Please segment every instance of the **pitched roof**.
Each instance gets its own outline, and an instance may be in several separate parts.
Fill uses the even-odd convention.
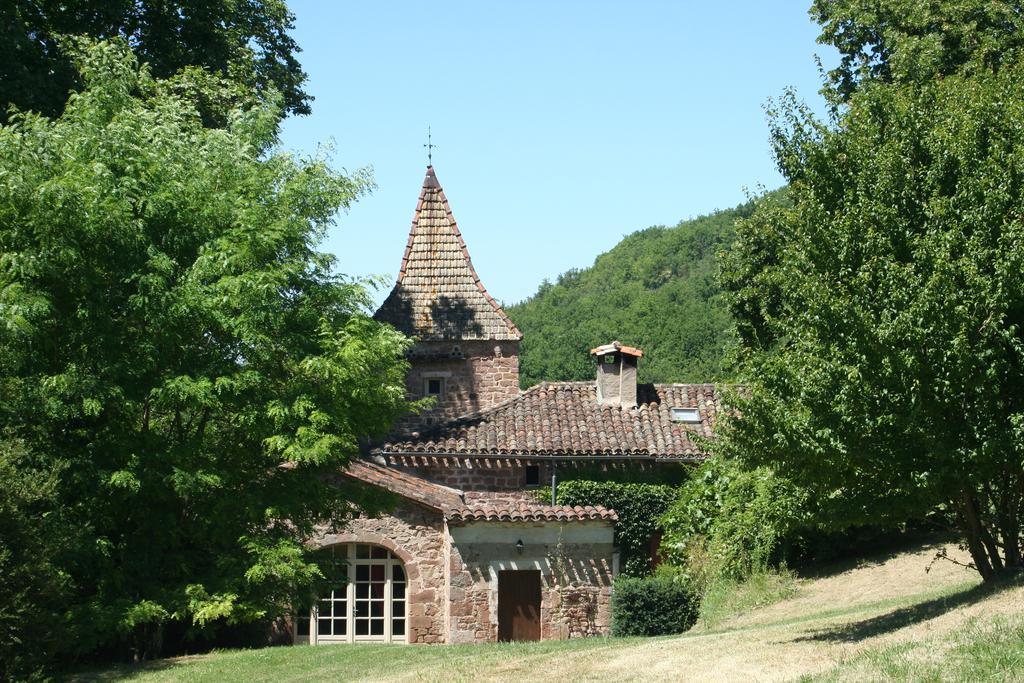
[[[361,459],[352,459],[342,474],[393,492],[401,496],[441,511],[464,507],[463,495],[461,491],[432,482],[392,467],[386,467]]]
[[[511,501],[502,499],[491,501],[477,499],[467,503],[461,491],[435,483],[393,467],[386,467],[361,459],[351,461],[342,474],[389,491],[439,511],[449,520],[455,522],[480,521],[579,521],[594,520],[617,521],[616,511],[599,506],[578,506],[533,504],[522,501]]]
[[[389,323],[404,333],[425,340],[483,339],[516,340],[521,339],[521,333],[485,288],[476,272],[443,190],[438,182],[432,166],[428,166],[396,284],[376,314],[375,318]]]
[[[418,437],[383,444],[376,452],[387,455],[493,455],[652,458],[661,460],[698,461],[705,457],[696,439],[710,437],[721,406],[721,392],[713,384],[638,384],[638,406],[634,408],[598,404],[595,382],[541,383],[495,407],[442,423],[421,433]],[[691,424],[672,420],[671,408],[697,408],[699,422]]]

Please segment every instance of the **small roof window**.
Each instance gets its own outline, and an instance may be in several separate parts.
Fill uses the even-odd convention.
[[[674,422],[691,423],[691,424],[700,422],[700,417],[698,408],[680,407],[674,407],[670,409],[671,420]]]

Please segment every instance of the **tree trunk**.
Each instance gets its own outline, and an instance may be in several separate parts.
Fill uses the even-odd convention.
[[[1022,561],[1019,539],[1019,529],[1016,524],[1010,524],[1004,531],[1004,552],[1006,559],[1006,568],[1011,569],[1020,570],[1024,564]]]
[[[986,549],[994,572],[997,573],[1003,571],[1004,567],[998,546],[993,535],[985,525],[980,523],[980,515],[979,520],[981,539],[982,543]],[[977,507],[975,509],[977,513]]]
[[[992,580],[996,574],[982,540],[984,529],[979,518],[973,492],[964,489],[958,506],[964,527],[968,548],[977,570],[986,582]]]
[[[1022,499],[1024,499],[1024,476],[1019,475],[1011,479],[1015,482],[1009,489],[1006,520],[1002,530],[1004,538],[1004,553],[1008,567],[1019,571],[1024,565],[1020,544],[1021,536],[1020,518]]]

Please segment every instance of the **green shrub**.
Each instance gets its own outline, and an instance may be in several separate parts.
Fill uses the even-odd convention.
[[[830,507],[810,498],[805,490],[765,467],[751,468],[733,459],[714,456],[697,468],[690,479],[678,489],[679,495],[658,523],[664,531],[661,550],[667,562],[684,570],[697,592],[704,596],[721,586],[739,585],[749,578],[777,572],[783,566],[799,568],[844,557],[858,557],[887,548],[899,547],[909,539],[927,537],[939,529],[952,528],[949,511],[937,507],[924,518],[892,521],[884,525],[860,526],[836,526],[830,515]]]
[[[809,525],[805,494],[799,488],[765,468],[745,469],[734,461],[714,457],[700,466],[692,478],[682,486],[677,499],[660,521],[664,531],[662,549],[671,564],[686,568],[690,578],[701,592],[721,577],[740,580],[766,569],[779,561],[797,532]]]
[[[642,576],[650,573],[651,561],[649,549],[652,536],[660,529],[659,520],[676,498],[677,488],[662,484],[624,483],[608,481],[571,480],[558,483],[556,502],[565,505],[598,505],[615,510],[619,516],[615,531],[615,542],[621,553],[622,573],[629,576]]]
[[[611,604],[612,616],[612,634],[618,636],[654,636],[681,633],[689,629],[695,623],[698,613],[699,599],[684,576],[678,572],[659,572],[655,575],[644,578],[620,576],[614,582]]]

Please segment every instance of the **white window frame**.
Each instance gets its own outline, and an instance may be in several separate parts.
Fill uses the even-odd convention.
[[[331,595],[345,591],[346,619],[345,635],[318,635],[319,604],[328,598],[320,597],[309,611],[309,635],[298,635],[298,617],[293,622],[293,643],[298,644],[326,644],[371,642],[388,643],[407,643],[409,630],[409,580],[403,562],[391,551],[378,545],[367,543],[350,543],[334,546],[335,552],[340,552],[335,559],[345,562],[349,568],[349,581],[342,587],[336,587]],[[384,566],[383,618],[384,632],[378,635],[356,635],[356,574],[358,566],[372,566]],[[395,602],[401,602],[403,606],[404,633],[399,635],[393,634],[393,610]],[[405,590],[402,600],[396,600],[393,593],[394,571],[396,566],[403,570]],[[357,558],[356,545],[372,548],[383,548],[387,553],[387,558]]]
[[[670,410],[670,418],[672,422],[691,424],[698,424],[701,422],[700,417],[699,408],[695,407],[672,407]]]

